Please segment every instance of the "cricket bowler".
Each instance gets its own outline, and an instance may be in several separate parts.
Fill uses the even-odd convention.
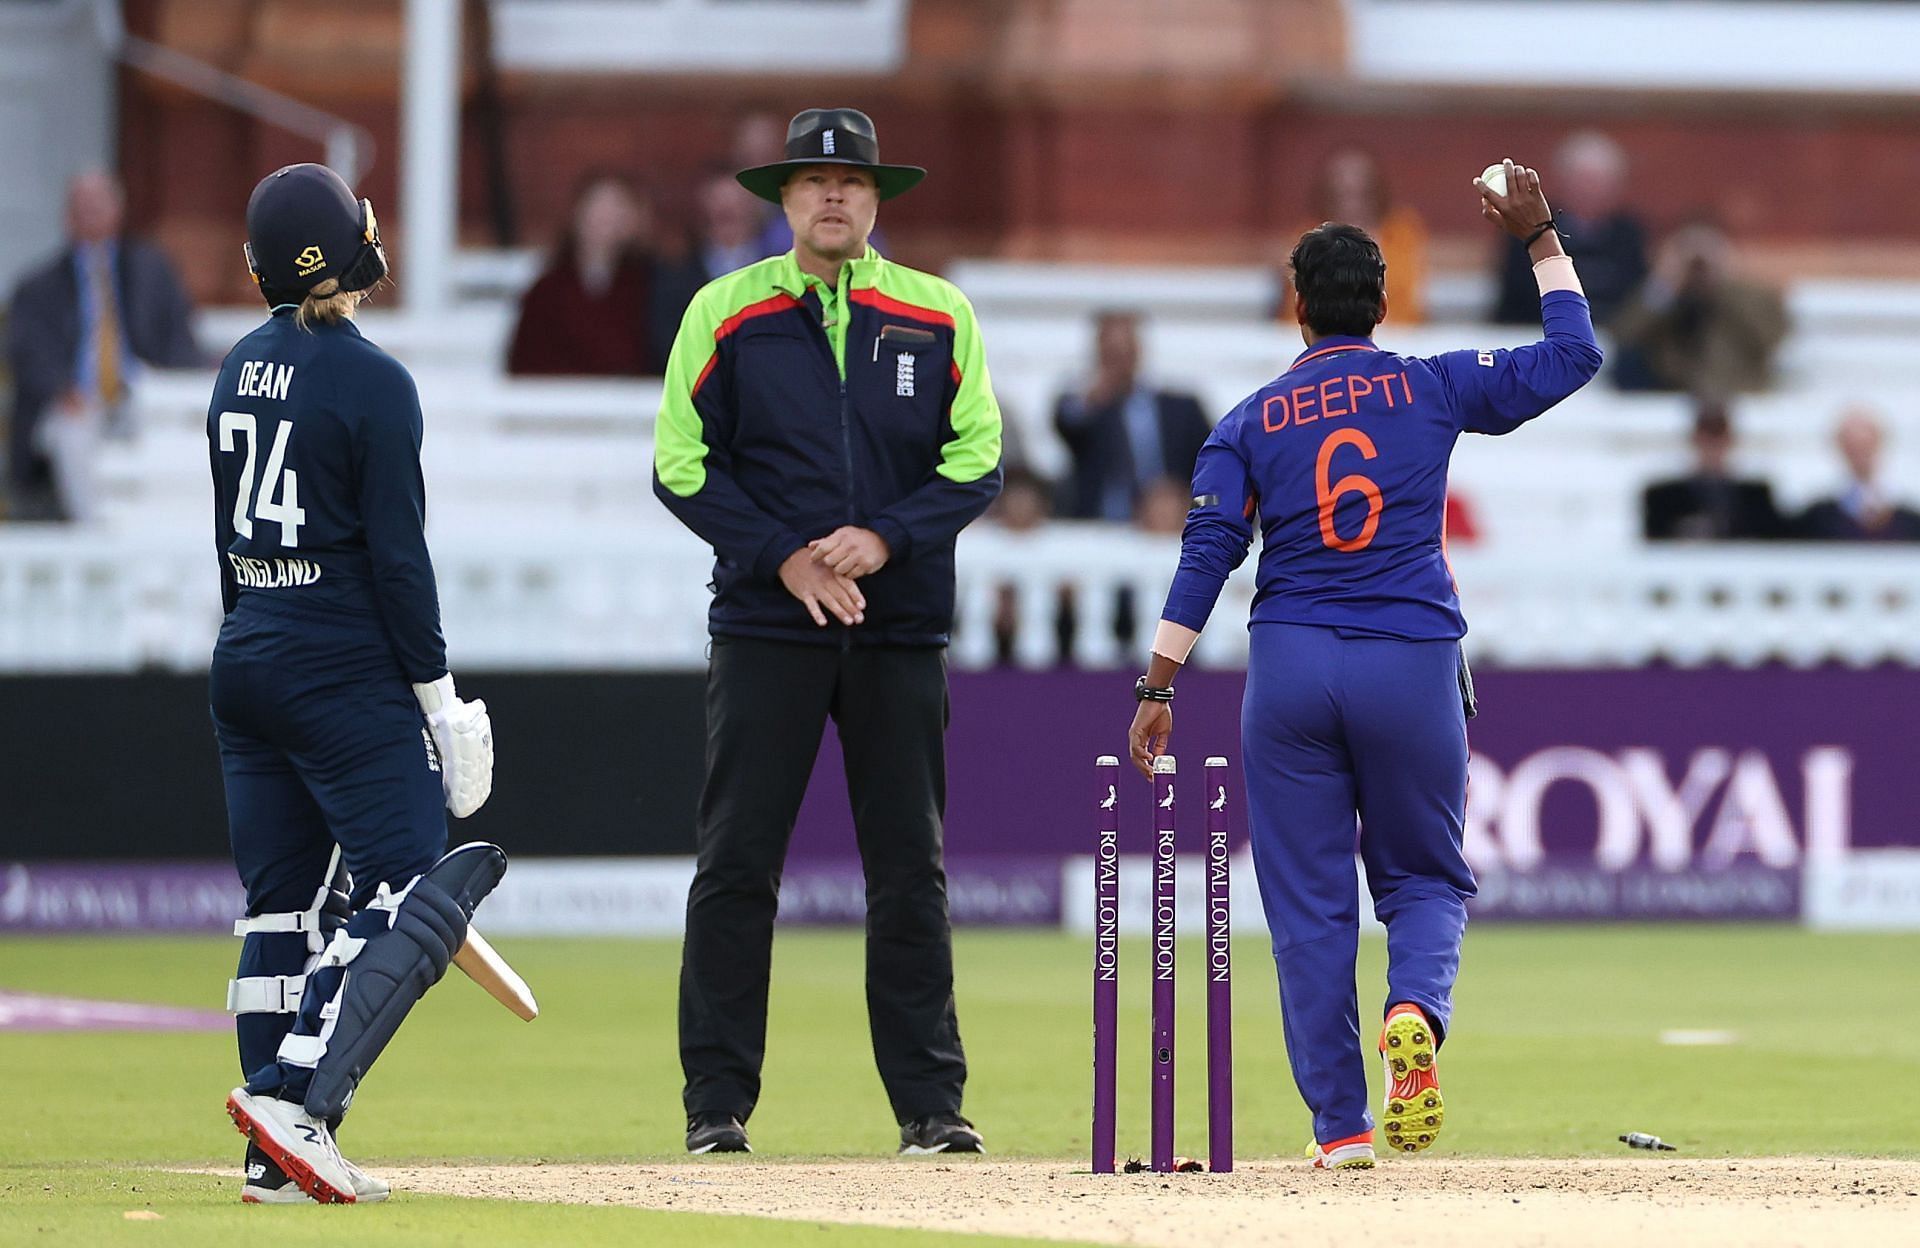
[[[1314,1119],[1308,1155],[1317,1168],[1372,1167],[1375,1157],[1354,975],[1359,932],[1354,830],[1376,914],[1388,929],[1388,990],[1378,1044],[1389,1075],[1382,1121],[1390,1147],[1410,1153],[1432,1146],[1446,1121],[1436,1059],[1451,1024],[1451,999],[1474,878],[1462,852],[1471,687],[1460,648],[1466,626],[1442,540],[1449,458],[1461,432],[1507,435],[1581,388],[1602,366],[1588,304],[1533,169],[1507,162],[1475,180],[1484,216],[1527,244],[1541,298],[1544,340],[1512,350],[1461,350],[1423,359],[1382,350],[1371,337],[1388,315],[1385,265],[1376,242],[1356,226],[1328,222],[1304,234],[1291,254],[1296,316],[1307,348],[1286,371],[1231,410],[1199,452],[1181,553],[1128,736],[1132,758],[1144,773],[1169,744],[1173,685],[1228,576],[1247,556],[1256,527],[1262,534],[1242,718],[1242,747],[1254,866],[1278,967],[1285,1039],[1294,1079]]]

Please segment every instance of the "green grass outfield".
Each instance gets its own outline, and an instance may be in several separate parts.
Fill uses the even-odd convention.
[[[1805,1153],[1920,1157],[1920,1120],[1885,1101],[1920,1029],[1920,999],[1911,990],[1920,937],[1810,934],[1786,927],[1484,927],[1470,932],[1443,1073],[1450,1115],[1442,1151],[1459,1155],[1617,1155],[1621,1131],[1654,1131],[1694,1155]],[[243,1242],[269,1217],[281,1244],[339,1243],[334,1217],[354,1217],[354,1243],[676,1243],[706,1232],[703,1217],[615,1208],[553,1207],[400,1195],[385,1207],[323,1213],[237,1207],[238,1179],[156,1174],[155,1166],[238,1164],[241,1147],[221,1108],[238,1074],[230,1035],[0,1032],[0,1244],[65,1242],[169,1244]],[[349,1154],[368,1165],[419,1160],[661,1160],[682,1158],[674,1016],[678,942],[507,939],[496,942],[539,992],[544,1017],[520,1024],[455,972],[421,1005],[369,1079],[343,1137]],[[972,1069],[967,1106],[998,1156],[1084,1157],[1089,1113],[1089,943],[1052,932],[966,932],[957,943],[960,1019]],[[779,936],[765,1091],[752,1127],[759,1159],[890,1156],[897,1136],[870,1060],[858,933],[801,931]],[[219,939],[0,939],[0,988],[183,1005],[218,1006],[238,943]],[[1293,1156],[1310,1132],[1285,1064],[1271,958],[1258,940],[1236,943],[1237,1150],[1242,1157]],[[1124,945],[1120,1097],[1123,1152],[1144,1152],[1148,1082],[1145,944]],[[1182,945],[1180,1150],[1204,1152],[1204,1031],[1198,941]],[[727,1243],[826,1243],[823,1228],[799,1223],[728,1221]],[[1359,970],[1365,1012],[1378,1008],[1385,947],[1365,941]],[[930,1244],[953,1237],[838,1227],[832,1243]],[[1668,1029],[1733,1031],[1733,1045],[1672,1048],[1658,1039]],[[122,1211],[149,1206],[164,1222],[125,1222]]]

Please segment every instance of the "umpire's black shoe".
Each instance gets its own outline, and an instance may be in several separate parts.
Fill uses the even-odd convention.
[[[902,1125],[899,1151],[904,1154],[985,1153],[983,1138],[968,1120],[957,1113],[934,1113]]]
[[[747,1130],[738,1118],[724,1111],[706,1111],[692,1114],[687,1121],[686,1150],[691,1154],[722,1153],[751,1153]]]

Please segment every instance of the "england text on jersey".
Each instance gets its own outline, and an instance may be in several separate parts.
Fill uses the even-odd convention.
[[[318,565],[308,560],[296,558],[265,559],[239,555],[228,552],[236,585],[249,588],[290,588],[315,584],[321,579],[322,571]]]

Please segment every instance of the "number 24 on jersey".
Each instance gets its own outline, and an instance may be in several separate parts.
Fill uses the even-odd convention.
[[[293,429],[293,421],[280,420],[264,469],[265,488],[255,504],[255,470],[259,439],[257,418],[249,412],[223,411],[218,422],[220,449],[224,454],[237,451],[236,438],[244,436],[246,457],[239,480],[232,520],[235,530],[251,540],[256,519],[279,524],[282,548],[298,548],[299,529],[307,517],[299,505],[297,473],[283,465]]]

